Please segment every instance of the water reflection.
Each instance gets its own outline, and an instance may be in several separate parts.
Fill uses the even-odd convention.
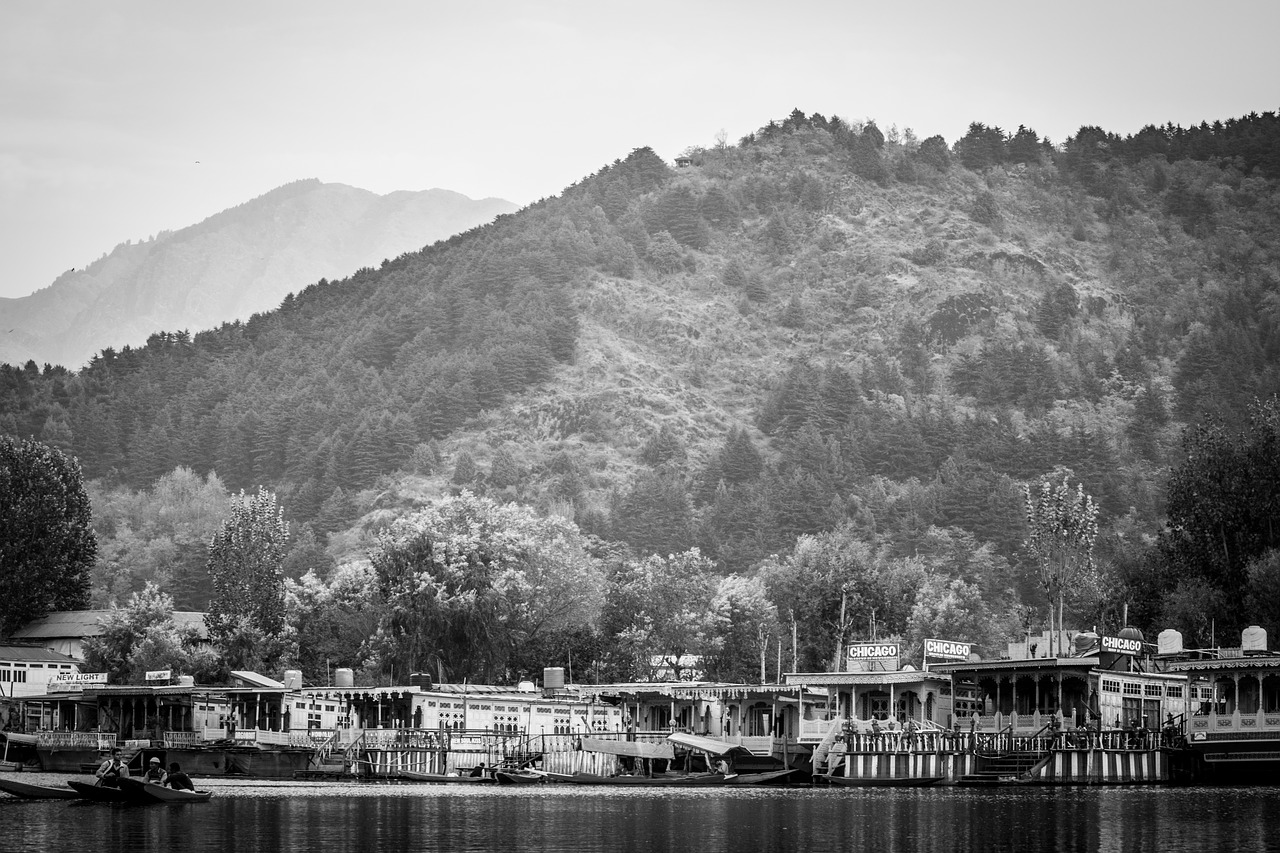
[[[216,792],[209,804],[137,807],[0,799],[0,851],[144,850],[232,852],[281,850],[564,851],[820,851],[845,849],[935,851],[1185,851],[1269,849],[1269,819],[1280,803],[1280,791],[1271,789],[1115,788],[918,789],[912,790],[633,790],[560,787],[500,788],[226,782],[204,782]]]

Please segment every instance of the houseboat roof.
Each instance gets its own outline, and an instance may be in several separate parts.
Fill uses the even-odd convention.
[[[748,684],[725,682],[638,682],[592,685],[574,685],[570,688],[578,690],[585,694],[606,695],[627,695],[654,694],[674,696],[685,696],[691,694],[723,696],[739,696],[748,694],[793,693],[797,690],[795,685],[781,684]]]
[[[264,689],[278,691],[285,689],[285,684],[281,682],[252,671],[230,671],[231,678],[242,683],[228,688],[229,690],[246,689]]]
[[[1166,662],[1165,667],[1168,672],[1185,673],[1203,671],[1242,670],[1243,669],[1280,669],[1280,656],[1273,655],[1248,656]]]
[[[886,671],[832,672],[796,673],[786,673],[785,678],[793,690],[798,686],[875,685],[882,684],[900,684],[927,681],[950,682],[950,676],[923,670],[892,670]]]
[[[10,662],[31,662],[69,664],[79,664],[74,658],[36,645],[26,644],[5,644],[0,646],[0,660]]]
[[[226,688],[220,687],[197,687],[189,685],[176,686],[162,685],[151,686],[135,684],[123,685],[86,685],[82,693],[87,696],[94,695],[108,695],[112,696],[133,695],[158,696],[167,695],[188,695],[194,693],[208,694],[223,692]]]
[[[1046,670],[1059,669],[1094,669],[1100,666],[1100,657],[1095,655],[1086,657],[1007,659],[983,661],[962,661],[930,664],[931,670],[953,674],[957,672],[1017,670],[1038,669]]]

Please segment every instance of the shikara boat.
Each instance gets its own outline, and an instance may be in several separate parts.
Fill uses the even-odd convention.
[[[0,790],[17,797],[29,799],[75,799],[79,796],[76,791],[69,787],[57,787],[31,784],[9,779],[0,778]]]
[[[121,778],[120,789],[125,795],[129,802],[142,804],[165,803],[183,803],[208,802],[212,795],[210,791],[193,791],[169,788],[160,784],[145,782],[141,779],[129,778]]]
[[[77,780],[69,780],[67,784],[75,791],[79,798],[99,802],[126,802],[127,798],[124,792],[119,788],[95,785]]]
[[[723,785],[724,777],[719,774],[673,775],[635,776],[629,775],[606,776],[580,772],[576,772],[567,781],[572,784],[585,785],[648,787],[690,787]]]
[[[487,776],[458,776],[452,775],[419,773],[411,771],[399,771],[395,777],[405,780],[437,784],[493,784],[495,780]]]
[[[544,784],[548,781],[547,774],[539,771],[525,770],[496,770],[494,774],[495,781],[500,785],[519,785]]]
[[[789,784],[797,781],[798,777],[806,775],[803,771],[792,768],[773,771],[754,773],[733,774],[723,777],[725,785],[756,785]]]
[[[943,781],[943,777],[872,777],[860,778],[856,777],[824,776],[823,779],[833,785],[845,787],[920,787],[933,785]]]

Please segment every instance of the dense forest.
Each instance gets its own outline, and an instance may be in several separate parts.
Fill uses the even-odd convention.
[[[119,600],[155,580],[186,608],[208,603],[207,544],[228,492],[265,485],[277,492],[293,530],[287,572],[349,590],[384,528],[433,500],[463,491],[570,519],[614,572],[640,572],[649,557],[692,560],[707,577],[761,581],[813,667],[829,658],[834,635],[909,635],[923,619],[941,630],[981,632],[988,644],[1045,625],[1046,602],[1027,554],[1023,486],[1065,475],[1088,491],[1100,508],[1096,567],[1069,590],[1067,623],[1117,629],[1123,610],[1144,630],[1179,627],[1194,645],[1255,622],[1277,631],[1275,538],[1265,514],[1277,501],[1277,408],[1266,400],[1280,390],[1280,121],[1273,112],[1192,127],[1149,127],[1126,138],[1089,126],[1056,146],[1024,126],[1013,133],[976,123],[956,142],[796,111],[733,144],[689,149],[676,169],[645,147],[516,214],[338,281],[318,281],[268,313],[206,332],[156,332],[143,348],[105,349],[80,373],[34,364],[0,367],[0,432],[37,439],[77,456],[90,485],[100,543],[94,600]],[[606,595],[598,636],[627,608]],[[857,565],[833,583],[830,565]]]

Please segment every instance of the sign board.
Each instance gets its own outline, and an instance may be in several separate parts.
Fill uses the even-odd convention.
[[[83,673],[59,672],[50,679],[50,684],[67,685],[106,684],[109,676],[105,673]]]
[[[1143,641],[1139,639],[1131,639],[1107,636],[1102,636],[1101,641],[1101,647],[1104,652],[1126,655],[1140,654],[1143,646]]]
[[[145,675],[145,681],[166,681],[171,679],[171,670],[160,670],[156,671],[147,671]]]
[[[925,658],[940,658],[967,661],[971,653],[971,644],[966,643],[933,639],[925,639]]]
[[[896,643],[857,643],[849,645],[847,655],[850,660],[860,660],[884,658],[895,658],[900,656],[900,646]]]
[[[892,642],[873,642],[871,643],[852,643],[846,649],[845,672],[897,671],[900,666],[900,644]]]

